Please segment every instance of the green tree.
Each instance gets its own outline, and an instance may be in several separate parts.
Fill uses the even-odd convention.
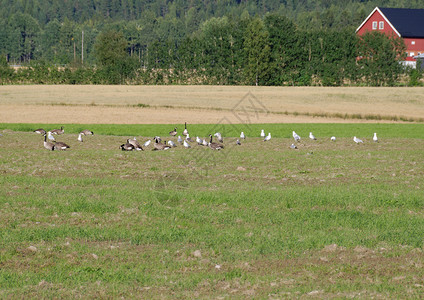
[[[358,53],[359,59],[358,64],[367,83],[374,86],[381,86],[386,85],[393,86],[399,77],[404,71],[404,67],[401,65],[400,61],[404,60],[406,55],[405,51],[406,47],[403,39],[396,37],[387,35],[377,32],[368,32],[360,37],[358,40]]]
[[[246,84],[253,85],[269,85],[271,81],[270,60],[271,53],[269,41],[269,35],[265,28],[262,20],[258,18],[254,18],[247,27],[244,43],[244,48],[246,59],[246,64],[244,68]]]
[[[94,46],[95,50],[95,55],[99,66],[100,66],[99,75],[106,83],[117,84],[125,83],[126,79],[131,79],[134,74],[136,68],[136,64],[132,58],[128,55],[127,48],[128,43],[122,33],[114,30],[109,30],[99,34]]]

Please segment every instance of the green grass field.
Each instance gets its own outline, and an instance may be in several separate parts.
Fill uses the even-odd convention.
[[[424,124],[313,124],[189,125],[191,136],[202,136],[219,131],[224,135],[226,149],[218,152],[193,144],[191,150],[180,147],[165,151],[121,152],[118,147],[129,137],[136,136],[141,142],[158,134],[166,138],[173,125],[65,125],[65,134],[56,138],[72,146],[68,151],[49,151],[43,148],[43,138],[31,131],[38,128],[52,129],[58,126],[38,124],[0,124],[0,235],[0,298],[64,298],[73,297],[96,298],[299,298],[305,296],[320,298],[420,298],[424,292],[424,190]],[[292,129],[303,137],[298,150],[290,149]],[[87,128],[96,132],[81,143],[77,142],[77,132]],[[235,137],[243,130],[249,138],[240,146],[234,146]],[[274,137],[266,144],[258,136],[261,128]],[[355,135],[364,140],[364,144],[356,145],[351,138]],[[313,142],[306,137],[311,130],[319,140]],[[372,133],[377,132],[381,142],[372,143]],[[337,137],[336,143],[329,140],[332,134]]]

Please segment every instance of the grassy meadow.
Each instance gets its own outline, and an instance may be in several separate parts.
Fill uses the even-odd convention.
[[[153,151],[151,146],[140,152],[122,152],[118,146],[134,135],[141,143],[157,134],[167,140],[174,125],[100,125],[64,124],[66,134],[56,137],[72,147],[66,151],[49,151],[43,148],[43,137],[31,131],[40,127],[50,130],[63,124],[4,124],[0,126],[0,236],[0,298],[9,298],[220,298],[297,298],[307,296],[319,298],[420,298],[424,292],[424,190],[424,124],[311,124],[189,125],[190,135],[204,137],[217,131],[223,133],[226,149],[216,152],[193,143],[190,150],[181,146],[165,151]],[[92,129],[96,135],[84,137],[84,143],[77,142],[77,133],[83,129]],[[297,150],[288,148],[293,142],[292,129],[302,137]],[[265,143],[258,137],[262,128],[274,137]],[[238,147],[234,142],[241,130],[248,138]],[[380,143],[372,143],[373,132],[378,132]],[[352,139],[354,135],[364,140],[364,144],[355,144]],[[318,137],[315,142],[307,137],[310,130]],[[329,140],[334,135],[338,138],[334,143]]]

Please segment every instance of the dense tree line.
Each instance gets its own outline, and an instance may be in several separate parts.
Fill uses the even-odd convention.
[[[24,82],[77,83],[205,84],[296,85],[333,85],[352,84],[393,85],[405,71],[395,62],[403,53],[402,45],[385,37],[378,38],[376,44],[360,42],[355,35],[355,29],[376,5],[417,7],[424,6],[420,1],[335,1],[331,0],[229,1],[210,1],[182,0],[170,1],[136,0],[46,1],[12,1],[0,0],[0,54],[2,58],[0,73],[2,83]],[[380,59],[366,48],[386,49],[390,52]],[[6,61],[10,64],[20,64],[26,66],[11,73]],[[420,74],[414,73],[415,82],[419,83]],[[359,55],[366,58],[357,61]]]

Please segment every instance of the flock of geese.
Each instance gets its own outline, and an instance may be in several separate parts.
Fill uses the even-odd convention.
[[[53,135],[60,135],[64,133],[64,130],[63,125],[60,129],[56,129],[49,131],[47,131],[41,128],[34,130],[34,132],[40,134],[44,136],[44,148],[45,148],[51,151],[58,150],[65,150],[69,148],[70,148],[70,146],[63,142],[57,141]],[[83,142],[82,135],[86,136],[95,134],[92,131],[88,130],[84,130],[79,133],[78,140],[79,142]]]
[[[208,140],[205,138],[200,138],[197,136],[195,140],[192,139],[187,129],[187,123],[185,123],[185,128],[182,134],[183,138],[179,134],[177,138],[177,143],[184,146],[186,148],[191,148],[191,143],[195,142],[200,146],[208,147],[213,150],[219,150],[224,149],[224,141],[222,135],[218,132],[213,135],[209,134]],[[47,131],[41,128],[33,131],[44,136],[44,148],[45,148],[51,151],[58,150],[65,150],[71,147],[63,142],[57,141],[53,135],[60,135],[64,133],[63,125],[60,129],[56,129],[49,131]],[[122,151],[144,151],[143,147],[149,147],[152,142],[152,140],[147,140],[142,146],[137,140],[135,136],[133,139],[127,139],[126,143],[119,146]],[[158,135],[153,138],[153,151],[161,150],[165,150],[178,146],[173,140],[163,141]],[[79,142],[83,142],[82,136],[87,136],[95,134],[91,131],[86,129],[80,132],[77,139]],[[271,133],[265,136],[265,131],[261,130],[260,136],[264,142],[271,140]],[[236,145],[241,145],[240,139],[245,140],[247,136],[241,131],[240,138],[236,140]],[[301,138],[294,130],[293,132],[293,137],[295,142],[300,142]],[[176,127],[168,133],[172,137],[177,136],[177,129]],[[355,136],[352,140],[357,144],[363,143],[363,141]],[[308,136],[312,140],[318,140],[311,131]],[[378,142],[377,134],[374,132],[373,141]],[[329,139],[335,143],[337,137],[333,136]],[[289,147],[293,149],[298,149],[294,143]],[[214,135],[217,138],[218,142],[213,142]]]

